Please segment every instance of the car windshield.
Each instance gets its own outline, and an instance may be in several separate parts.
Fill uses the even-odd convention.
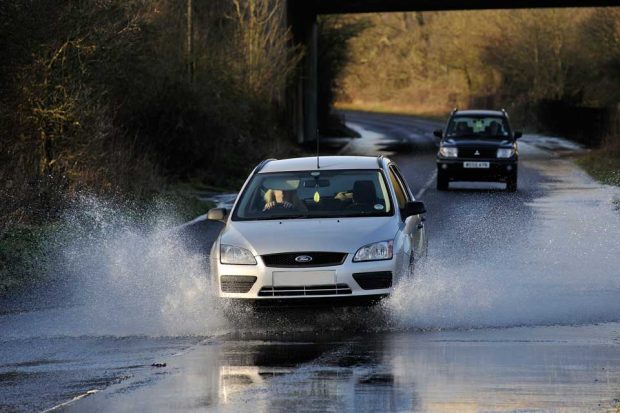
[[[393,207],[384,176],[380,170],[332,170],[328,171],[305,171],[255,174],[241,195],[233,215],[232,220],[256,220],[340,217],[386,216],[393,214]]]
[[[510,131],[509,126],[505,118],[496,116],[456,116],[450,120],[445,138],[455,139],[464,138],[487,139],[505,139],[510,137]]]

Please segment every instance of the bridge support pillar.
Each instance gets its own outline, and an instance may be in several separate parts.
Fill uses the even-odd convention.
[[[318,100],[318,29],[316,15],[307,24],[306,40],[305,45],[306,51],[304,64],[303,87],[303,92],[304,100],[303,104],[304,110],[304,132],[303,141],[308,142],[315,141],[318,137],[318,110],[317,106]]]
[[[288,105],[289,118],[299,143],[311,142],[317,140],[318,116],[317,102],[318,86],[318,34],[317,15],[311,8],[289,1],[288,6],[288,23],[292,29],[294,44],[302,46],[304,55],[300,67],[300,75],[289,90]]]

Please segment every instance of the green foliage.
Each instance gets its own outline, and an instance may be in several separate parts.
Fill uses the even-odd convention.
[[[586,63],[586,68],[582,74],[585,85],[583,90],[584,100],[587,104],[598,106],[611,106],[620,103],[620,8],[595,9],[583,23],[580,29],[582,40],[586,46],[581,54],[582,61]]]
[[[595,150],[577,159],[577,163],[585,169],[592,177],[605,184],[610,185],[620,186],[620,139],[612,139],[610,136],[600,149]]]
[[[0,294],[8,290],[27,286],[44,278],[50,268],[52,249],[51,243],[53,239],[52,235],[55,230],[54,226],[35,227],[29,226],[17,226],[0,235]]]
[[[339,102],[357,107],[379,106],[390,110],[399,109],[410,112],[443,114],[454,107],[505,107],[525,122],[535,124],[534,116],[538,102],[553,100],[576,106],[615,107],[620,100],[620,8],[565,9],[399,13],[379,14],[363,17],[373,25],[350,42],[353,59],[346,69]],[[346,21],[356,21],[360,17],[348,16]]]
[[[206,212],[210,205],[196,200],[191,194],[165,189],[184,179],[226,187],[238,187],[252,167],[264,157],[286,156],[296,152],[284,125],[283,110],[284,90],[301,56],[299,50],[289,48],[290,33],[282,23],[284,0],[156,0],[152,1],[134,0],[14,0],[0,2],[0,221],[0,289],[38,280],[48,268],[49,243],[68,231],[50,232],[53,224],[80,200],[94,195],[100,204],[109,201],[138,223],[149,217],[176,216],[178,223]],[[193,31],[187,29],[187,4],[192,5]],[[188,38],[195,46],[189,51]]]
[[[577,162],[593,177],[604,184],[611,185],[620,186],[620,157],[610,157],[603,153],[593,153],[581,158]]]
[[[333,16],[321,16],[318,21],[318,111],[319,128],[325,132],[338,127],[338,122],[334,122],[331,117],[330,110],[335,100],[337,94],[343,92],[342,77],[347,64],[352,60],[349,42],[369,27],[369,23],[365,20],[348,21],[342,18]]]
[[[427,113],[444,113],[454,106],[465,106],[470,96],[487,93],[497,82],[492,71],[481,62],[479,43],[493,31],[481,12],[421,13],[383,13],[365,18],[373,25],[351,42],[351,55],[356,58],[347,68],[343,83],[345,92],[340,95],[341,101],[355,105],[369,104],[373,106],[404,108],[409,111]]]
[[[91,0],[68,2],[57,0],[16,0],[0,3],[0,37],[4,47],[0,48],[0,140],[0,195],[5,200],[0,207],[0,231],[16,223],[43,223],[54,219],[77,193],[86,193],[109,197],[149,200],[157,196],[166,183],[193,177],[218,185],[236,184],[262,157],[290,154],[292,145],[283,125],[282,112],[283,91],[299,60],[299,52],[288,53],[289,32],[281,23],[283,1],[227,0],[193,0],[194,32],[187,32],[185,1]],[[194,49],[187,51],[187,36],[193,37]]]
[[[501,93],[534,101],[545,99],[553,99],[557,100],[573,95],[578,91],[572,89],[571,78],[579,69],[578,65],[579,61],[575,51],[580,41],[576,28],[584,17],[584,12],[570,9],[554,9],[542,11],[522,10],[514,12],[507,18],[502,15],[503,29],[490,39],[484,46],[484,59],[502,75]]]

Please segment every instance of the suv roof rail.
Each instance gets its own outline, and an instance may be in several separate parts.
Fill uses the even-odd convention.
[[[458,108],[456,107],[452,110],[451,115],[454,115],[457,111],[458,113]]]
[[[382,167],[382,162],[384,158],[384,155],[378,155],[377,158],[377,162],[379,167]]]
[[[258,173],[265,165],[271,161],[273,161],[278,160],[274,158],[270,158],[262,161],[257,165],[254,171],[254,173]]]

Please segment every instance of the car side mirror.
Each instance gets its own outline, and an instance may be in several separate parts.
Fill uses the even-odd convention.
[[[426,212],[425,204],[423,202],[419,201],[414,201],[410,202],[407,202],[402,210],[403,218],[406,218],[413,215],[417,215],[422,214]]]
[[[515,131],[513,135],[514,139],[518,139],[522,137],[523,135],[524,134],[520,131]]]
[[[434,129],[433,134],[435,137],[442,138],[443,134],[443,131],[440,129],[436,130],[435,131]]]
[[[207,215],[207,219],[213,221],[224,221],[227,215],[227,211],[226,208],[213,208],[208,211]]]

